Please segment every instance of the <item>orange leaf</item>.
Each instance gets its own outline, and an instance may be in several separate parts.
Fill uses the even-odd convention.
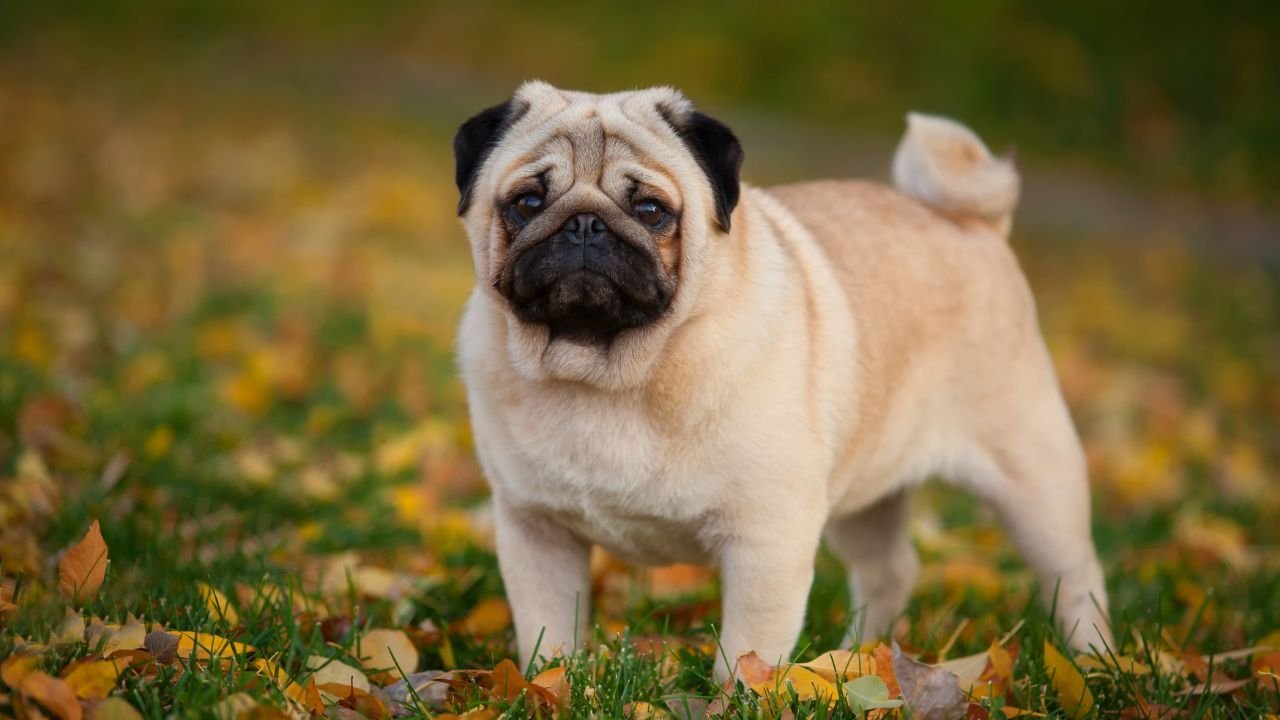
[[[0,678],[6,686],[17,689],[25,676],[35,671],[39,664],[40,656],[35,653],[23,653],[21,654],[14,654],[4,660],[0,665]]]
[[[114,688],[119,675],[120,666],[114,661],[93,659],[74,663],[63,670],[62,676],[78,698],[97,700],[106,698]]]
[[[901,691],[894,670],[892,649],[880,642],[873,650],[875,672],[884,682],[889,691],[888,698],[892,699],[901,696]]]
[[[74,602],[86,602],[94,598],[104,582],[108,559],[108,549],[100,531],[99,523],[95,518],[83,539],[69,550],[59,563],[59,585],[62,592]]]
[[[772,677],[774,668],[762,659],[754,650],[741,656],[737,660],[735,675],[750,686],[766,682]]]
[[[546,690],[552,697],[557,705],[563,705],[568,702],[570,695],[570,690],[566,675],[566,666],[560,666],[542,671],[532,679],[531,684]]]
[[[504,659],[495,666],[492,675],[492,691],[495,698],[499,698],[509,701],[515,700],[529,685],[515,664],[510,659]]]
[[[19,691],[24,703],[35,703],[61,720],[82,720],[82,709],[73,690],[65,681],[37,671],[26,675],[20,684]]]
[[[461,630],[467,634],[478,637],[485,637],[493,635],[509,627],[511,620],[511,613],[508,604],[500,598],[491,598],[482,601],[473,608],[459,623]]]

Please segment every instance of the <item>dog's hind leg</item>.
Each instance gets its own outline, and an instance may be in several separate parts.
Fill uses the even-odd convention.
[[[1087,650],[1091,645],[1100,649],[1111,644],[1104,577],[1091,536],[1089,484],[1084,453],[1055,381],[1050,380],[1035,387],[1012,388],[1002,399],[1005,411],[999,414],[999,428],[991,427],[983,444],[991,465],[975,485],[978,492],[995,507],[1003,525],[1038,579],[1046,604],[1054,607],[1056,618],[1073,648]]]
[[[829,520],[824,534],[831,549],[843,562],[847,570],[854,617],[845,642],[851,645],[864,640],[888,635],[895,620],[905,607],[920,569],[920,563],[908,531],[907,520],[910,493],[904,489],[857,513]]]

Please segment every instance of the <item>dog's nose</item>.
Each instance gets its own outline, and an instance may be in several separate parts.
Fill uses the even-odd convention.
[[[583,244],[607,232],[607,227],[603,220],[593,213],[579,213],[569,218],[561,230],[574,242]]]

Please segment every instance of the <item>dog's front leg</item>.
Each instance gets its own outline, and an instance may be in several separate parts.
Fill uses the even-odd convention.
[[[495,496],[494,503],[498,559],[508,598],[511,605],[522,667],[526,667],[535,656],[550,657],[557,652],[569,653],[588,639],[588,620],[590,616],[589,545],[566,528],[543,515],[515,508]]]
[[[721,556],[723,599],[723,630],[720,637],[720,652],[716,668],[717,677],[721,680],[729,678],[740,655],[754,650],[770,665],[787,661],[802,627],[808,596],[812,582],[819,533],[812,526],[822,526],[819,521],[786,525],[774,522],[754,530],[749,537],[738,537],[726,545]]]

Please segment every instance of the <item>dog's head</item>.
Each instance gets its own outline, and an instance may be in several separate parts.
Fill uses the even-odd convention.
[[[533,353],[557,343],[595,349],[605,357],[614,344],[656,330],[679,306],[705,245],[728,231],[739,194],[740,145],[728,127],[696,111],[683,95],[667,87],[607,95],[562,91],[539,81],[523,85],[509,101],[477,114],[462,125],[454,140],[459,207],[470,236],[478,279],[500,297]]]

